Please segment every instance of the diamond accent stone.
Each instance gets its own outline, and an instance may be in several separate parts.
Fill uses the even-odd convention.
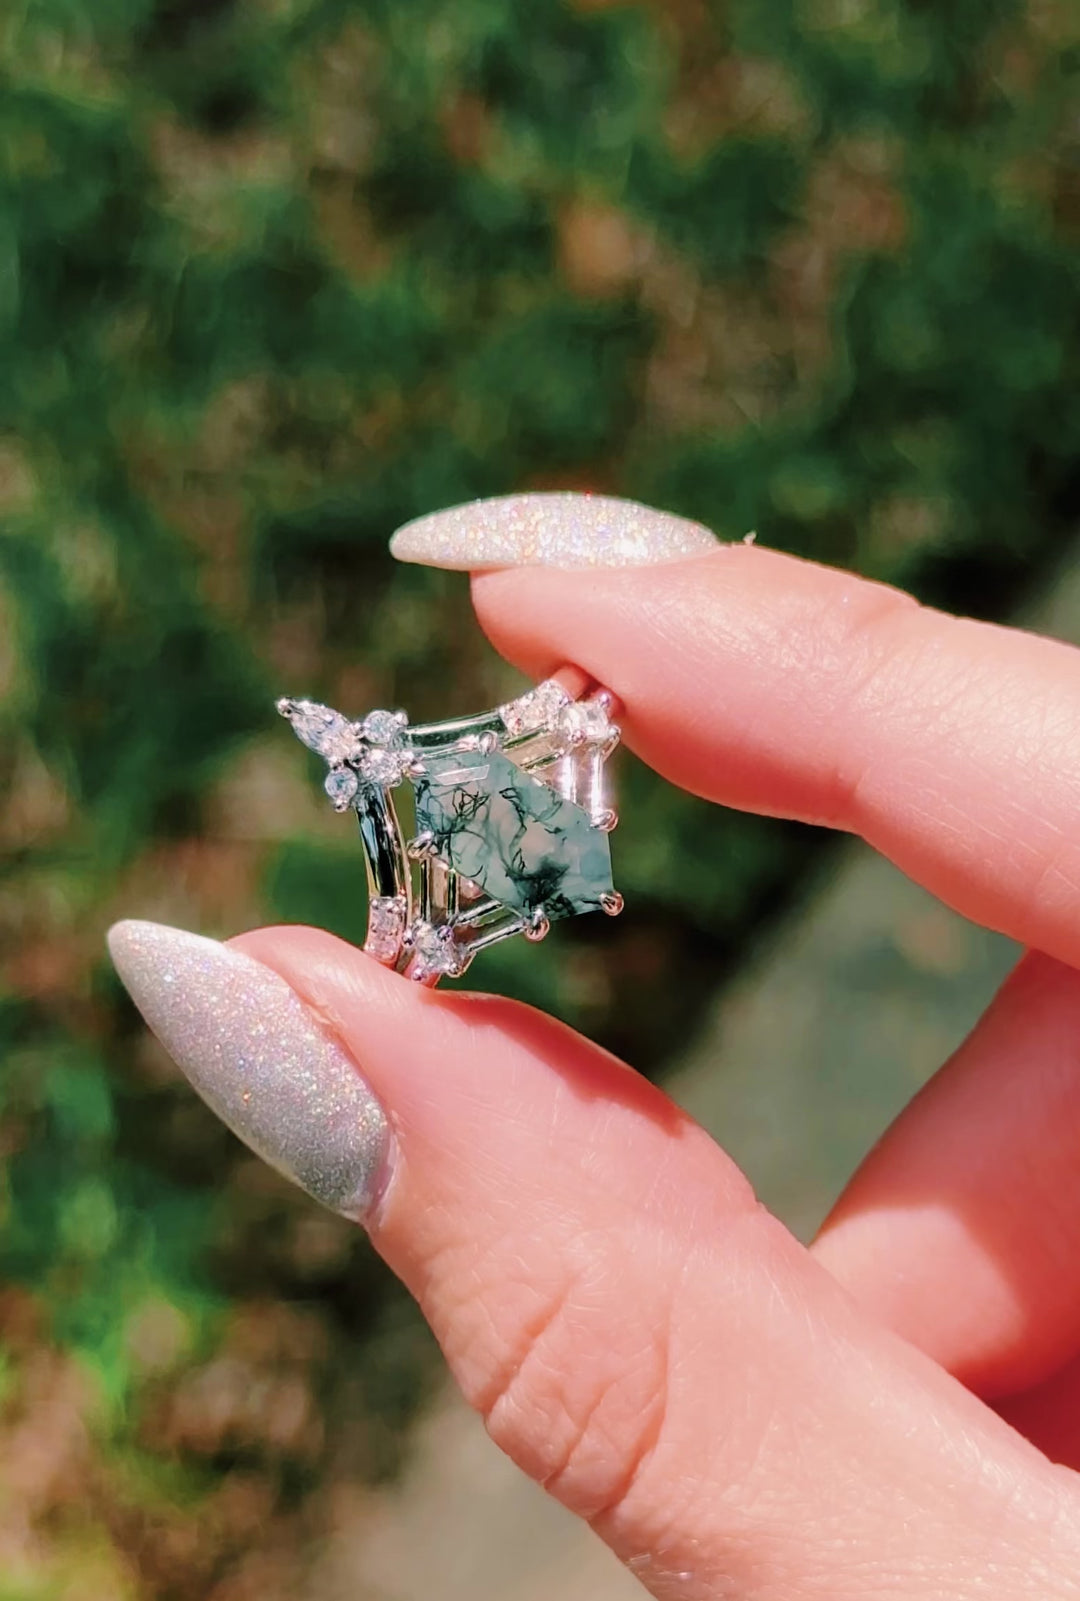
[[[374,745],[393,748],[397,748],[402,744],[404,729],[397,715],[387,710],[378,709],[367,714],[361,725],[361,732],[365,740]]]
[[[408,976],[421,983],[431,978],[446,976],[452,977],[461,976],[468,964],[468,953],[456,944],[453,928],[449,925],[435,926],[418,918],[410,929],[406,940],[412,954],[407,969]]]
[[[364,748],[356,725],[336,711],[322,704],[307,700],[293,700],[285,698],[277,703],[278,711],[289,720],[295,734],[308,747],[334,766],[359,757]]]
[[[556,730],[568,745],[605,745],[617,735],[617,728],[611,721],[604,701],[599,698],[588,700],[572,702],[561,709],[557,715]]]
[[[386,788],[394,788],[402,782],[412,759],[410,752],[402,750],[390,750],[379,747],[367,749],[360,763],[360,773],[366,783]]]
[[[359,791],[359,780],[355,771],[347,766],[331,768],[324,782],[325,791],[338,811],[346,811],[351,804]]]
[[[401,949],[406,920],[407,910],[405,897],[375,897],[370,898],[367,935],[363,947],[366,953],[381,962],[389,964],[395,963]]]
[[[509,734],[514,737],[553,726],[562,708],[571,704],[571,697],[563,685],[556,680],[550,678],[515,700],[500,707],[499,713]]]

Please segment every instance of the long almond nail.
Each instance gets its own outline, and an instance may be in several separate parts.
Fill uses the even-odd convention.
[[[717,549],[720,542],[701,524],[630,501],[606,496],[566,492],[525,494],[476,501],[418,518],[397,531],[390,542],[391,553],[399,560],[446,568],[472,571],[513,566],[547,566],[567,569],[651,565],[684,559]]]
[[[385,1177],[390,1138],[386,1117],[351,1057],[322,1029],[288,983],[266,966],[211,939],[150,922],[124,921],[111,928],[107,939],[114,964],[143,1017],[207,1103],[228,1126],[260,1156],[326,1206],[358,1221],[369,1209]]]

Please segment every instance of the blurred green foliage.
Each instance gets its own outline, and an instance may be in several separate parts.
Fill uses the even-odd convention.
[[[389,1472],[431,1366],[427,1339],[354,1236],[249,1162],[163,1069],[102,962],[102,929],[123,912],[225,933],[264,917],[312,919],[354,938],[363,925],[360,860],[270,710],[282,690],[439,716],[501,698],[512,681],[477,638],[458,580],[390,566],[384,540],[398,522],[438,506],[519,487],[594,487],[641,496],[716,527],[912,586],[928,600],[1000,615],[1074,525],[1080,496],[1080,196],[1076,118],[1080,25],[1072,0],[678,0],[662,5],[493,0],[20,0],[0,15],[0,920],[3,940],[3,1206],[5,1491],[18,1497],[20,1440],[50,1430],[58,1468],[16,1513],[35,1534],[5,1596],[241,1596],[251,1546],[268,1553],[283,1596],[320,1521],[312,1486]],[[629,910],[619,925],[564,929],[542,949],[500,946],[474,977],[551,1007],[656,1070],[810,857],[808,831],[711,812],[627,764],[617,860]]]

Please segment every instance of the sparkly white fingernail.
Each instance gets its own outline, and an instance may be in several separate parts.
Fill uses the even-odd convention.
[[[148,1024],[206,1102],[228,1126],[261,1157],[327,1207],[360,1221],[382,1186],[390,1140],[386,1117],[351,1057],[319,1025],[291,987],[268,967],[211,939],[150,922],[123,921],[109,930],[108,943],[116,969]]]
[[[399,528],[390,542],[391,554],[403,561],[470,571],[513,566],[544,566],[571,569],[652,565],[685,559],[718,548],[719,540],[701,524],[621,498],[568,492],[524,494],[479,500],[421,517]]]

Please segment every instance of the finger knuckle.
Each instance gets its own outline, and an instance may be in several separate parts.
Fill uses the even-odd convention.
[[[620,1502],[636,1480],[662,1432],[667,1405],[669,1326],[665,1308],[647,1297],[626,1303],[617,1285],[627,1283],[618,1263],[607,1256],[563,1278],[540,1312],[506,1341],[503,1358],[478,1404],[493,1440],[539,1483],[585,1518],[596,1518]],[[626,1307],[613,1321],[612,1307]]]

